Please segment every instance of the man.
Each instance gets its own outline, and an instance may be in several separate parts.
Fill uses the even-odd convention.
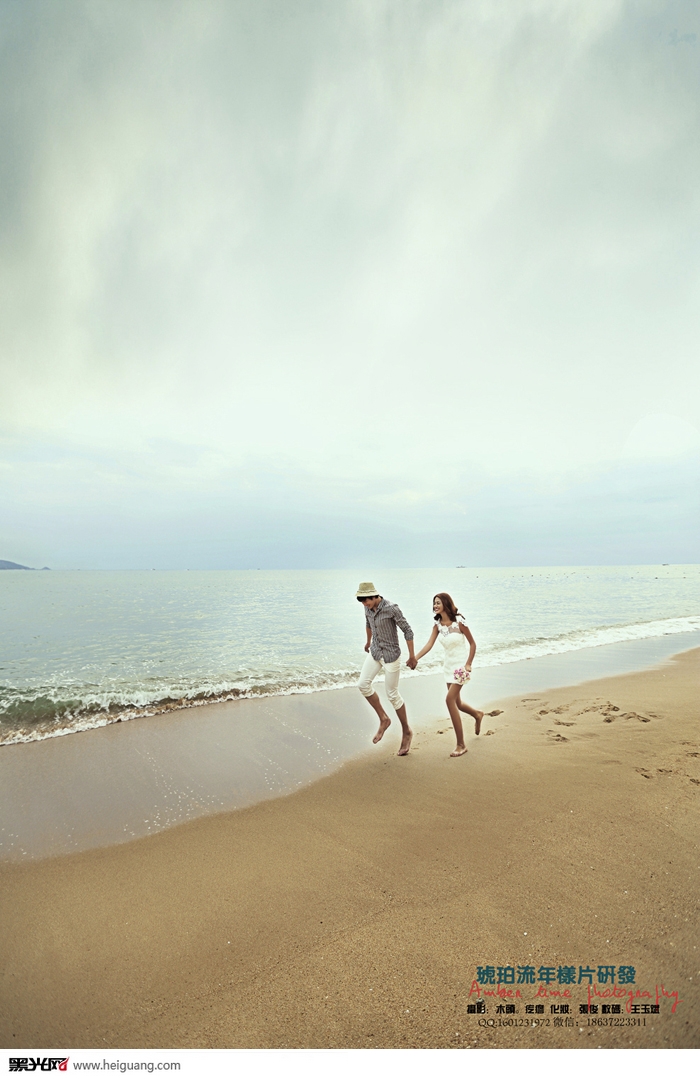
[[[391,722],[383,707],[379,697],[372,687],[372,683],[383,667],[387,695],[396,712],[402,727],[402,738],[398,756],[408,755],[412,739],[412,732],[408,724],[405,704],[398,691],[398,684],[400,672],[400,648],[398,639],[397,626],[401,628],[407,643],[409,654],[408,666],[412,669],[416,666],[414,651],[414,633],[397,605],[392,604],[379,595],[372,582],[362,582],[355,596],[365,609],[367,640],[364,648],[368,654],[363,666],[358,687],[378,715],[380,726],[373,740],[375,744],[380,741]]]

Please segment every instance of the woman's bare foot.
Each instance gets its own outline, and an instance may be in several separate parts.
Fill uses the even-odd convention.
[[[477,712],[475,719],[475,736],[480,734],[482,719],[483,721],[484,714],[483,712]]]
[[[463,755],[467,753],[467,748],[464,746],[457,746],[455,750],[449,755],[452,757],[458,757]]]
[[[397,755],[403,756],[408,754],[411,746],[413,732],[410,730],[403,734],[401,745]]]
[[[380,719],[379,729],[373,739],[373,743],[376,744],[380,742],[385,732],[391,724],[390,718],[386,715]]]

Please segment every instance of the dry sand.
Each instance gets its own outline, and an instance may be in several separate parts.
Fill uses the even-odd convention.
[[[697,693],[700,649],[655,669],[493,704],[502,710],[462,759],[449,759],[454,737],[438,698],[433,722],[417,738],[409,758],[396,758],[395,731],[376,750],[298,793],[230,814],[201,819],[129,844],[0,869],[3,909],[1,928],[3,964],[0,1039],[4,1047],[570,1047],[698,1047],[698,806],[700,769]],[[626,999],[599,998],[597,1016],[581,1016],[578,1006],[588,1000],[585,985],[549,985],[571,997],[535,997],[539,986],[517,985],[521,998],[486,998],[486,1014],[471,1014],[478,966],[591,967],[635,966],[635,982],[619,988],[652,994],[634,999],[639,1012],[626,1011]],[[673,996],[662,996],[658,1016],[640,1009],[655,1002],[662,987]],[[621,1003],[621,1015],[602,1014],[602,1004]],[[515,1004],[515,1013],[496,1012],[499,1005]],[[569,1015],[550,1011],[568,1003]]]

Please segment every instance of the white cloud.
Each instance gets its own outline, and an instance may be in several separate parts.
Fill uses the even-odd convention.
[[[630,460],[653,460],[677,458],[692,454],[700,454],[700,429],[679,416],[660,413],[653,413],[643,417],[631,430],[625,441],[623,449],[623,457]]]
[[[53,468],[52,497],[68,506],[96,497],[156,505],[163,493],[200,494],[203,513],[226,493],[257,492],[261,507],[277,481],[307,504],[355,514],[363,489],[397,513],[420,513],[490,487],[565,490],[643,454],[656,461],[693,446],[699,396],[697,219],[700,164],[695,6],[601,0],[514,0],[508,3],[246,3],[71,2],[0,4],[5,43],[0,105],[6,176],[0,219],[4,241],[0,258],[0,420],[11,441],[4,474],[41,489]],[[648,415],[674,416],[664,437],[647,438]],[[35,445],[50,447],[42,463],[26,461]]]

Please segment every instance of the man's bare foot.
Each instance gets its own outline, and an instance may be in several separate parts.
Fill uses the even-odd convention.
[[[477,712],[477,714],[475,717],[475,736],[480,734],[482,719],[483,721],[484,713],[482,712]]]
[[[455,750],[449,755],[452,757],[458,757],[467,753],[467,748],[464,746],[457,746]]]
[[[380,742],[385,732],[390,725],[391,721],[389,717],[386,714],[380,721],[379,729],[373,739],[373,743],[376,744]]]
[[[409,730],[408,732],[404,732],[400,748],[397,755],[402,756],[407,755],[409,752],[412,740],[413,732]]]

